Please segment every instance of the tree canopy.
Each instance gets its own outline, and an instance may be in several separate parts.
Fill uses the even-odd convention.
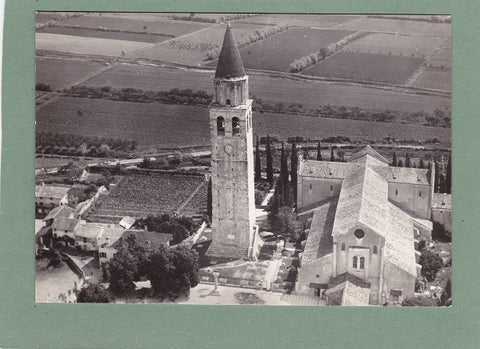
[[[106,289],[102,286],[97,284],[91,284],[82,288],[77,297],[77,302],[82,303],[110,303],[110,295]]]
[[[430,282],[434,280],[438,271],[442,268],[443,264],[441,257],[436,253],[431,251],[426,248],[424,248],[421,252],[419,263],[422,267],[421,272],[422,276],[424,276]]]

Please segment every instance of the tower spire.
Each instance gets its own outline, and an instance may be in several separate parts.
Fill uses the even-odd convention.
[[[235,41],[231,28],[230,21],[228,21],[221,50],[219,57],[216,71],[215,78],[237,78],[245,76],[245,72],[242,60]]]

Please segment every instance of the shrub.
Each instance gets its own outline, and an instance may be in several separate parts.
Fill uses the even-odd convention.
[[[91,284],[86,287],[82,288],[77,297],[77,302],[82,303],[110,303],[110,296],[107,290],[103,286],[96,284]]]
[[[431,251],[426,248],[421,251],[421,255],[418,263],[422,266],[421,274],[428,280],[426,281],[432,282],[435,278],[438,271],[442,268],[443,264],[441,257],[438,254]]]
[[[419,296],[415,297],[408,297],[402,302],[402,306],[438,306],[438,302],[436,299],[424,296]]]

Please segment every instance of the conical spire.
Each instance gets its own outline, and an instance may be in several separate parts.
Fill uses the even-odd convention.
[[[219,57],[216,71],[215,78],[236,78],[246,76],[242,60],[234,39],[230,24],[228,24],[226,30],[222,47]]]

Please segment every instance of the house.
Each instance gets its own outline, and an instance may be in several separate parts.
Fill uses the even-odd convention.
[[[50,226],[46,226],[44,221],[43,220],[35,219],[35,255],[37,256],[38,255],[40,250],[50,249],[52,246],[51,234],[51,230],[52,230]]]
[[[57,217],[59,218],[55,219],[52,225],[52,234],[53,238],[57,239],[65,237],[71,238],[71,242],[65,241],[66,246],[74,244],[75,236],[75,232],[77,227],[80,223],[80,219],[61,217]]]
[[[122,228],[127,230],[129,229],[135,224],[136,220],[137,219],[127,216],[126,216],[122,218],[122,219],[119,223],[119,224]]]
[[[62,205],[56,207],[48,213],[48,214],[43,220],[47,226],[51,226],[53,224],[54,220],[61,217],[68,218],[74,218],[76,210],[66,205]]]
[[[100,265],[110,260],[121,246],[122,242],[130,236],[135,236],[138,246],[143,247],[148,254],[154,251],[162,245],[169,246],[169,242],[172,238],[172,234],[166,234],[141,230],[121,230],[116,232],[112,231],[106,232],[102,235],[103,240],[99,248],[99,259]]]
[[[35,185],[35,200],[36,214],[46,214],[50,212],[54,207],[68,204],[68,198],[67,194],[70,188],[65,186],[41,185]]]
[[[390,167],[386,159],[368,145],[356,153],[345,163],[304,160],[300,157],[298,172],[297,210],[300,218],[308,228],[304,252],[300,255],[301,265],[298,272],[297,292],[309,295],[326,296],[328,304],[346,305],[383,304],[388,301],[400,301],[409,296],[413,296],[416,278],[420,273],[421,267],[418,263],[419,252],[415,249],[420,240],[430,241],[432,226],[430,219],[432,206],[434,170]]]

